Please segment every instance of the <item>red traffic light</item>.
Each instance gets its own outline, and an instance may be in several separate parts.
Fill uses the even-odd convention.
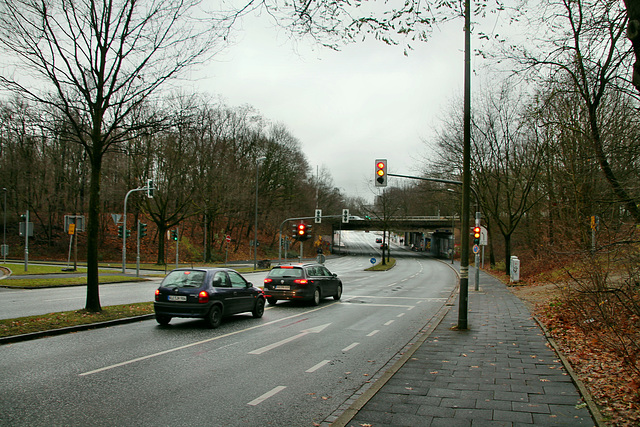
[[[481,228],[479,227],[474,227],[473,231],[474,235],[474,238],[480,238],[481,230]]]
[[[304,224],[299,224],[298,227],[298,235],[300,236],[304,236],[306,233],[306,225]]]

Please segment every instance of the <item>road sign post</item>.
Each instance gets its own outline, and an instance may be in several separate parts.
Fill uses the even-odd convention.
[[[20,223],[20,235],[25,237],[24,262],[24,272],[28,271],[28,252],[29,236],[33,234],[33,224],[29,220],[29,210],[27,210],[25,215],[23,215],[24,222]]]
[[[229,245],[231,241],[231,237],[230,235],[226,235],[225,239],[226,243],[225,260],[225,265],[227,264],[228,260],[228,251]]]

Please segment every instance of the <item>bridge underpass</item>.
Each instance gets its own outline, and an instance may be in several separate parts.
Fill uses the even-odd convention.
[[[455,245],[454,232],[455,228],[460,226],[460,218],[456,216],[412,216],[391,218],[385,221],[378,219],[355,219],[351,217],[348,223],[342,223],[340,219],[331,222],[333,230],[332,236],[336,236],[336,231],[347,230],[380,231],[385,229],[400,236],[402,240],[400,243],[417,251],[438,257],[450,257]],[[340,246],[338,242],[332,241],[332,247],[337,249],[333,252],[340,253]]]

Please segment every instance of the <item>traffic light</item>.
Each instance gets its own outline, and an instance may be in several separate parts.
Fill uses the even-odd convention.
[[[375,187],[387,187],[387,159],[377,159],[375,163]]]
[[[293,224],[292,229],[292,237],[294,240],[298,240],[298,226],[297,224]]]
[[[126,232],[126,236],[127,238],[130,237],[131,233],[131,230],[127,229]]]
[[[174,241],[178,241],[178,231],[177,229],[175,230],[171,230],[171,239]]]
[[[297,236],[298,240],[306,240],[307,231],[307,227],[304,223],[300,223],[297,227]]]
[[[147,234],[147,224],[139,222],[139,236],[141,237],[145,237]]]
[[[312,230],[313,226],[314,225],[310,224],[306,226],[305,240],[306,239],[311,239],[312,237]]]
[[[321,223],[322,217],[322,210],[320,209],[316,209],[315,212],[315,217],[314,222],[317,223]]]
[[[342,212],[342,223],[349,223],[350,214],[349,213],[349,209],[343,209]]]
[[[154,191],[153,180],[151,179],[147,179],[147,184],[146,188],[147,192],[147,197],[149,198],[153,198],[154,196]]]
[[[474,245],[479,245],[480,243],[481,228],[479,226],[475,226],[473,230],[474,241]]]
[[[118,228],[118,237],[121,238],[123,237],[123,225],[119,225]]]

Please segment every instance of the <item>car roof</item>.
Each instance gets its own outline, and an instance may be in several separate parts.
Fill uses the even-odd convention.
[[[221,271],[231,271],[238,272],[235,270],[230,268],[220,267],[183,267],[171,270],[171,272],[176,271],[204,271],[208,272]]]
[[[311,266],[321,266],[321,264],[315,263],[283,263],[275,266],[272,268],[289,267],[297,267],[299,268]]]

